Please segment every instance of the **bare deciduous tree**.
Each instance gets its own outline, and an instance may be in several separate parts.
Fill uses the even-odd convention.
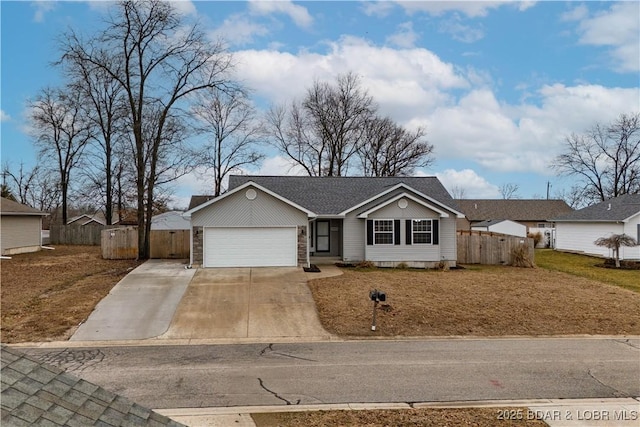
[[[71,32],[62,50],[77,62],[82,62],[101,70],[121,86],[126,100],[127,115],[132,134],[133,161],[136,166],[135,180],[137,193],[139,258],[144,259],[149,257],[149,236],[156,186],[175,178],[186,169],[177,168],[173,169],[162,167],[161,162],[171,156],[165,151],[179,140],[175,138],[179,120],[184,118],[191,97],[199,91],[214,88],[224,88],[230,84],[227,73],[231,65],[231,58],[221,42],[211,44],[197,24],[188,24],[169,2],[157,0],[120,1],[107,21],[105,29],[86,41]],[[185,151],[173,150],[174,155]]]
[[[123,121],[125,117],[124,92],[122,86],[103,69],[75,55],[73,51],[68,51],[63,53],[62,57],[59,63],[65,67],[65,74],[71,79],[70,87],[81,95],[84,106],[95,129],[91,147],[87,154],[90,159],[84,169],[84,177],[88,181],[84,188],[84,192],[88,198],[95,202],[96,198],[103,200],[103,210],[107,225],[111,225],[114,217],[113,211],[114,205],[114,173],[119,161],[115,154],[119,152],[117,145],[122,142],[124,130]]]
[[[573,134],[567,137],[565,143],[565,151],[554,160],[553,166],[559,174],[577,177],[584,196],[589,202],[599,202],[625,194],[634,194],[640,192],[640,113],[633,114],[622,114],[618,119],[607,125],[597,124],[589,131],[584,134]]]
[[[228,174],[246,165],[253,165],[265,157],[257,149],[257,144],[263,134],[263,128],[257,120],[255,109],[244,91],[238,90],[226,90],[213,89],[200,94],[199,100],[194,109],[194,114],[203,124],[200,129],[207,139],[200,153],[201,163],[209,171],[213,171],[214,183],[214,196],[220,195],[223,189],[223,181]]]
[[[519,190],[519,185],[514,183],[506,183],[499,186],[499,191],[503,199],[515,199],[519,198],[518,194],[517,193]]]
[[[460,186],[456,185],[454,185],[453,187],[452,185],[450,192],[453,199],[465,199],[466,197],[466,189]]]
[[[292,160],[304,168],[310,176],[340,176],[348,174],[349,163],[362,144],[366,124],[375,112],[375,106],[373,100],[366,90],[362,89],[357,75],[350,73],[337,76],[335,83],[315,81],[301,102],[294,101],[288,106],[273,107],[267,117],[269,131],[277,148]]]
[[[42,161],[51,161],[55,164],[58,175],[61,195],[62,221],[67,223],[68,198],[71,181],[71,175],[80,161],[82,153],[92,137],[91,125],[82,106],[78,92],[68,89],[62,89],[44,88],[35,99],[30,102],[30,118],[32,131]]]
[[[411,174],[416,167],[426,167],[434,161],[431,155],[434,147],[423,140],[425,134],[424,129],[420,128],[413,132],[409,131],[395,123],[389,118],[382,118],[376,117],[368,121],[365,127],[364,142],[358,150],[364,176],[395,176]]]

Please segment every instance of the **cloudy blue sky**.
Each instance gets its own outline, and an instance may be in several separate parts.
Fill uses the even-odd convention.
[[[184,1],[174,3],[186,17],[198,19],[211,38],[223,37],[236,58],[236,76],[254,90],[255,102],[260,107],[300,97],[315,79],[333,79],[337,74],[353,71],[360,75],[364,86],[375,99],[381,112],[410,128],[425,126],[429,142],[435,146],[436,163],[416,174],[437,175],[448,188],[464,188],[467,198],[497,198],[500,184],[516,183],[522,198],[546,195],[547,180],[552,183],[552,192],[568,187],[572,180],[555,177],[548,164],[562,148],[564,138],[572,132],[583,132],[597,122],[607,123],[622,113],[640,112],[640,6],[639,2],[482,1],[460,2],[412,1],[346,1],[342,2],[242,1]],[[56,36],[69,27],[88,34],[98,26],[109,5],[105,2],[1,2],[1,111],[2,163],[33,165],[37,160],[26,130],[27,102],[40,88],[61,82],[57,70],[49,65],[56,57]],[[206,178],[189,175],[175,185],[178,205],[192,193],[208,193]],[[255,173],[280,174],[287,170],[286,161],[266,145],[267,159]]]

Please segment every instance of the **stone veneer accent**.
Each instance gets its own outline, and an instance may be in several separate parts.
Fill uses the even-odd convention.
[[[193,257],[192,264],[195,265],[202,266],[203,262],[203,226],[194,226],[192,230],[193,240]]]
[[[307,246],[308,242],[307,229],[307,225],[298,226],[297,231],[298,234],[297,251],[298,267],[308,267],[307,260]]]

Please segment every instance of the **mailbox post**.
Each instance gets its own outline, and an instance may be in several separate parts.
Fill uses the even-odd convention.
[[[373,316],[371,330],[374,331],[376,330],[376,308],[378,303],[382,301],[382,302],[386,301],[386,294],[385,292],[375,289],[371,291],[370,290],[369,296],[370,298],[373,302]]]

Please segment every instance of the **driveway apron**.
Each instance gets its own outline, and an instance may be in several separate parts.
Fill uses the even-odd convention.
[[[70,339],[72,341],[117,340],[135,340],[156,337],[167,331],[177,307],[195,272],[193,269],[185,269],[183,261],[177,260],[149,260],[125,276],[97,306],[85,323],[80,326]]]
[[[301,269],[295,268],[279,267],[277,268],[231,268],[199,269],[195,275],[177,310],[170,328],[162,337],[172,339],[194,339],[295,337],[319,339],[329,339],[330,335],[321,326],[311,293],[306,283],[308,277]]]

